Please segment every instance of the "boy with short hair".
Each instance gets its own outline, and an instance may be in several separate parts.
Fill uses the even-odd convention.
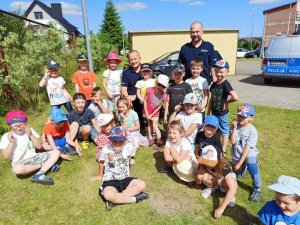
[[[253,119],[255,112],[253,105],[246,103],[238,107],[237,114],[237,120],[233,121],[230,132],[230,140],[232,144],[232,160],[233,168],[238,178],[239,178],[245,175],[248,169],[252,179],[253,191],[249,197],[249,201],[258,202],[261,194],[260,190],[262,183],[259,171],[257,156],[259,152],[256,146],[258,138],[257,130],[255,128],[250,122]]]
[[[222,148],[224,153],[226,153],[226,149],[228,142],[229,131],[228,126],[228,116],[229,110],[228,106],[229,104],[238,100],[238,97],[236,93],[229,82],[226,78],[228,74],[229,69],[229,65],[227,61],[223,60],[218,60],[215,65],[215,74],[217,81],[213,82],[210,88],[211,96],[208,109],[208,115],[212,114],[218,118],[219,122],[219,132],[223,137]],[[231,98],[227,101],[229,95]]]
[[[203,61],[200,59],[195,59],[191,61],[190,65],[190,69],[192,76],[192,77],[187,79],[185,82],[189,84],[190,84],[194,94],[197,96],[198,100],[198,109],[202,114],[202,121],[204,121],[205,117],[205,108],[207,104],[209,95],[208,84],[207,80],[204,78],[200,76],[200,75],[203,70]]]
[[[46,185],[54,185],[54,180],[44,174],[53,167],[61,154],[57,150],[39,153],[36,153],[36,148],[41,150],[42,146],[41,139],[35,130],[27,125],[27,116],[25,112],[20,110],[11,110],[6,115],[6,123],[11,127],[11,131],[4,134],[1,139],[0,146],[4,159],[11,159],[12,171],[17,175],[26,175],[38,170],[38,172],[33,176],[31,181],[34,182]],[[58,166],[55,166],[55,170],[53,172],[58,170]]]
[[[295,224],[300,224],[300,180],[295,177],[281,175],[278,179],[276,183],[267,187],[275,192],[275,200],[269,201],[262,207],[258,213],[259,218],[260,222],[260,225],[266,225],[270,224],[275,225],[291,224],[297,225]]]
[[[86,151],[89,147],[89,141],[90,135],[92,140],[96,143],[97,137],[100,130],[100,129],[95,119],[95,115],[91,109],[87,108],[85,108],[86,102],[86,98],[84,94],[80,93],[75,93],[73,97],[75,108],[73,111],[71,111],[68,117],[68,120],[70,124],[71,138],[71,139],[76,141],[75,138],[77,137],[82,140],[82,149]]]
[[[104,166],[104,173],[100,174],[100,176],[103,174],[102,183],[99,189],[99,194],[106,202],[106,209],[109,210],[116,204],[138,203],[138,202],[149,198],[149,194],[142,191],[146,188],[145,182],[139,179],[131,177],[129,171],[130,160],[132,155],[134,155],[133,145],[127,142],[127,135],[126,130],[123,126],[118,126],[113,128],[109,138],[112,142],[111,145],[104,147],[101,152],[100,161]]]
[[[70,128],[68,122],[68,120],[66,114],[62,109],[58,109],[56,112],[52,113],[51,117],[51,121],[46,124],[44,128],[44,132],[46,140],[43,144],[43,148],[46,150],[58,150],[61,154],[61,158],[67,160],[71,160],[70,156],[68,155],[74,155],[78,154],[78,156],[82,156],[81,148],[78,143],[74,142],[71,138],[70,132]]]
[[[186,94],[193,92],[191,86],[182,80],[185,75],[185,69],[183,64],[179,63],[177,63],[172,69],[172,73],[173,81],[169,86],[167,90],[168,98],[169,99],[166,103],[164,115],[164,123],[167,124],[168,122],[168,117],[169,117],[173,114],[175,106],[178,105],[182,104],[183,101]]]
[[[96,121],[100,114],[105,114],[109,113],[108,105],[108,101],[107,100],[103,98],[102,90],[100,87],[97,87],[93,88],[91,93],[92,95],[92,103],[87,107],[90,109],[94,112]]]

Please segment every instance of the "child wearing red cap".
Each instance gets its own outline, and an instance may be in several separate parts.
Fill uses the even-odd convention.
[[[116,53],[110,53],[106,59],[105,60],[106,64],[108,65],[108,69],[103,72],[103,86],[108,98],[108,102],[109,112],[112,113],[116,111],[117,109],[116,104],[117,106],[117,100],[118,100],[120,96],[121,82],[121,76],[123,71],[119,68],[118,67],[118,66],[122,61],[118,56]]]
[[[1,139],[0,144],[0,150],[1,148],[4,159],[11,159],[11,163],[13,172],[17,175],[26,175],[38,170],[38,171],[32,178],[32,182],[48,185],[54,184],[54,180],[44,174],[50,169],[55,173],[59,168],[57,164],[55,164],[61,154],[57,150],[39,153],[36,153],[35,149],[42,149],[42,143],[40,137],[34,129],[27,126],[27,117],[25,111],[15,110],[11,110],[6,115],[6,123],[11,127],[11,131],[4,134]]]

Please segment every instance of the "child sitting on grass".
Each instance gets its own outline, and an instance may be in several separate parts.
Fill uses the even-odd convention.
[[[275,199],[268,202],[262,207],[258,213],[259,218],[260,222],[260,225],[288,225],[286,224],[292,225],[296,225],[300,224],[300,180],[294,177],[289,176],[281,175],[278,179],[276,183],[275,183],[267,187],[275,192]]]
[[[95,118],[93,111],[88,108],[85,108],[86,104],[86,98],[84,94],[80,93],[75,93],[73,97],[75,108],[69,115],[68,118],[70,124],[71,138],[72,140],[76,141],[77,137],[82,140],[82,149],[86,151],[89,147],[89,140],[90,136],[91,138],[96,144],[98,134],[100,130]]]
[[[65,113],[62,109],[57,109],[51,116],[51,121],[47,123],[44,129],[45,138],[46,138],[44,143],[43,141],[43,148],[46,150],[57,150],[61,153],[60,157],[65,160],[71,160],[71,159],[70,155],[74,155],[78,154],[78,156],[81,156],[82,154],[81,148],[78,142],[74,142],[71,138],[70,132],[70,128],[68,122],[68,120]]]
[[[32,182],[34,182],[46,185],[54,185],[54,180],[44,174],[49,170],[52,170],[52,172],[56,172],[59,167],[56,163],[60,155],[60,152],[56,150],[39,153],[36,153],[36,149],[42,149],[42,143],[40,137],[34,129],[27,126],[27,117],[25,111],[15,110],[11,110],[6,115],[6,123],[10,126],[11,131],[4,134],[1,139],[0,146],[4,159],[11,159],[12,171],[17,175],[26,175],[31,173],[35,171],[39,171],[32,177]]]
[[[100,159],[100,163],[102,166],[100,172],[99,177],[102,178],[102,183],[99,189],[99,194],[106,202],[106,209],[109,210],[117,204],[137,203],[141,201],[149,198],[149,194],[144,192],[146,186],[145,182],[139,179],[131,177],[130,174],[129,168],[131,157],[134,153],[132,146],[127,141],[127,137],[126,130],[123,126],[118,126],[113,128],[109,138],[112,144],[107,146],[102,149]]]
[[[258,163],[257,156],[259,152],[256,146],[258,138],[258,133],[254,126],[250,123],[253,119],[255,112],[253,105],[246,103],[238,107],[237,114],[237,119],[232,122],[230,133],[230,140],[232,144],[232,162],[234,170],[238,178],[245,176],[247,169],[251,176],[253,188],[253,191],[249,198],[250,201],[257,202],[260,200],[261,192],[260,190],[262,183],[260,175]]]

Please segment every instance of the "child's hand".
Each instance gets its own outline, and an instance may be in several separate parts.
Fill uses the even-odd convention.
[[[60,156],[63,160],[67,160],[70,161],[71,159],[72,158],[68,155],[64,154],[60,154]]]
[[[83,156],[82,155],[82,150],[80,146],[78,145],[77,144],[75,148],[78,156],[79,157]]]
[[[112,95],[109,93],[107,93],[107,96],[109,99],[113,99],[113,95]]]
[[[32,134],[30,127],[26,126],[25,129],[25,131],[29,138],[33,135]]]
[[[94,181],[92,182],[97,181],[101,181],[102,180],[102,176],[98,175],[94,176],[91,178],[91,181]]]
[[[152,119],[153,115],[151,114],[152,115],[147,115],[147,119],[150,120]]]
[[[235,128],[236,130],[238,122],[235,120],[233,120],[232,123],[233,128]]]
[[[223,110],[224,112],[228,112],[228,103],[226,101],[223,106]]]
[[[179,112],[181,109],[181,104],[179,104],[175,106],[174,109],[175,112]]]
[[[50,74],[50,70],[46,67],[45,68],[45,72],[44,76],[48,76],[48,78]]]
[[[14,138],[13,133],[11,130],[8,134],[8,138],[11,143],[14,143],[16,139]]]
[[[214,215],[216,219],[220,218],[223,213],[225,209],[224,209],[220,207],[216,209],[214,213]]]
[[[234,166],[235,171],[240,171],[242,168],[242,164],[238,163]]]

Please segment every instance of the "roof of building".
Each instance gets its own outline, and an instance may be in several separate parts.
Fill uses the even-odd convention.
[[[24,15],[26,18],[35,6],[36,5],[40,6],[46,12],[63,26],[69,33],[74,32],[78,35],[82,35],[78,30],[78,28],[73,25],[66,20],[62,15],[58,9],[57,11],[57,7],[54,7],[54,9],[50,7],[38,0],[34,0],[26,11]],[[61,3],[57,3],[53,5],[56,6]]]
[[[168,33],[181,32],[189,32],[189,29],[176,29],[178,30],[174,29],[176,30],[137,30],[127,31],[130,33],[160,33],[164,32]],[[234,29],[230,29],[218,28],[220,29],[216,28],[207,28],[209,29],[204,29],[204,31],[219,32],[226,32],[224,31],[233,32],[237,32],[240,30]]]
[[[296,1],[282,5],[269,9],[263,11],[263,15],[264,14],[275,9],[277,9],[287,6],[295,4],[297,4],[297,1]]]

